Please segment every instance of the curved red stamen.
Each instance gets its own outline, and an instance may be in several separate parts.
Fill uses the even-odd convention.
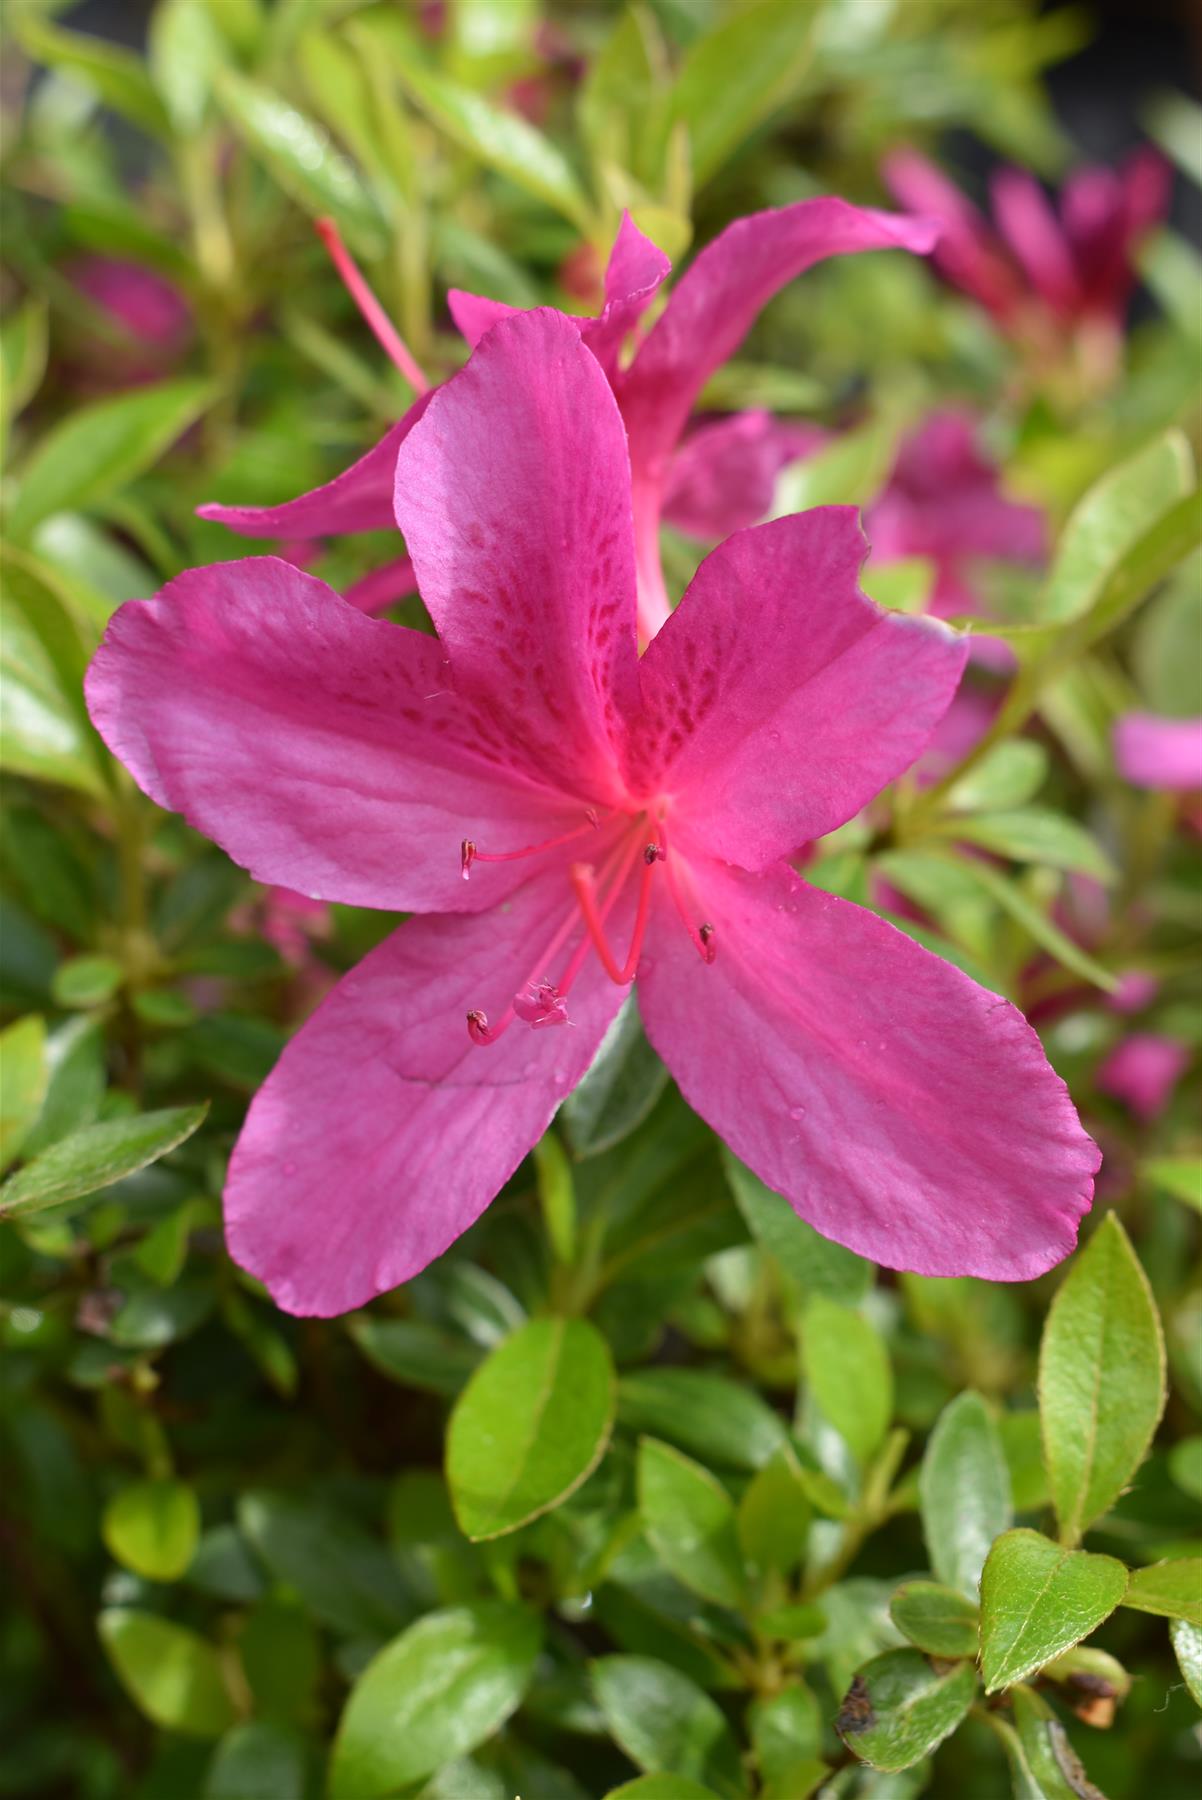
[[[474,840],[464,839],[461,845],[461,865],[464,880],[468,879],[469,871],[473,863],[499,863],[523,859],[563,845],[598,829],[600,821],[596,809],[591,807],[586,809],[586,824],[532,845],[510,851],[489,853],[479,850]]]
[[[702,960],[709,966],[715,961],[717,951],[715,926],[707,920],[696,926],[685,900],[683,870],[677,869],[675,858],[665,853],[665,867],[670,894],[678,914]],[[666,825],[661,822],[660,834],[665,852],[668,850]]]
[[[590,866],[582,864],[573,865],[570,876],[587,930],[607,974],[616,985],[626,985],[633,979],[640,956],[649,914],[651,879],[655,865],[661,859],[662,851],[659,845],[652,843],[646,846],[635,922],[626,959],[622,967],[618,966],[605,934],[604,918],[597,906],[594,872]]]
[[[339,275],[373,334],[390,359],[419,395],[427,393],[431,385],[345,247],[337,226],[331,218],[323,217],[316,220],[316,229]]]

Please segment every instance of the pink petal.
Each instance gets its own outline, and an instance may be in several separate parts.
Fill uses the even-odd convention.
[[[1191,1060],[1189,1048],[1173,1037],[1151,1032],[1136,1032],[1128,1035],[1110,1053],[1097,1071],[1096,1082],[1101,1090],[1122,1101],[1142,1121],[1151,1122],[1166,1110],[1174,1089]]]
[[[845,822],[919,755],[956,691],[966,658],[965,642],[932,621],[883,611],[861,594],[856,581],[866,548],[852,507],[823,507],[734,534],[704,561],[679,607],[646,652],[641,665],[644,713],[631,735],[629,764],[631,791],[677,795],[689,825],[714,852],[746,867],[758,867]]]
[[[939,220],[941,233],[932,255],[932,261],[949,282],[977,300],[1002,323],[1008,323],[1023,300],[1023,286],[1004,249],[976,207],[928,159],[912,149],[898,149],[886,158],[881,168],[885,183],[896,200],[913,211]]]
[[[561,1101],[586,1071],[625,994],[590,964],[570,993],[571,1025],[544,1031],[517,1022],[494,1044],[479,1048],[469,1040],[465,1014],[481,1005],[495,1018],[524,980],[564,910],[565,888],[559,881],[540,880],[515,893],[505,911],[472,917],[415,919],[406,923],[349,974],[291,1043],[254,1101],[231,1161],[224,1198],[230,1252],[290,1312],[328,1316],[346,1311],[416,1275],[474,1222],[545,1130]]]
[[[1043,513],[1035,506],[1010,500],[1002,492],[998,467],[984,456],[977,443],[977,424],[971,415],[950,409],[934,412],[902,443],[893,472],[881,498],[870,508],[864,525],[875,555],[888,558],[926,556],[936,559],[969,555],[1018,562],[1041,562],[1046,553],[1047,535]]]
[[[471,349],[475,349],[487,331],[495,324],[504,319],[520,315],[523,310],[505,303],[452,288],[447,292],[447,304],[454,324]]]
[[[821,1232],[880,1263],[931,1275],[1027,1281],[1071,1252],[1100,1156],[1080,1126],[1065,1086],[1048,1065],[1038,1038],[1016,1009],[869,912],[808,887],[783,864],[755,877],[710,862],[693,867],[697,894],[716,930],[717,959],[706,967],[667,907],[660,905],[640,974],[640,1005],[648,1036],[691,1104],[749,1166]]]
[[[427,605],[462,690],[476,693],[482,727],[562,786],[603,804],[618,797],[613,741],[636,697],[635,590],[628,461],[622,424],[609,384],[572,323],[548,308],[504,320],[488,333],[464,369],[434,396],[425,418],[401,449],[397,467],[396,512]]]
[[[179,812],[261,881],[348,903],[402,910],[469,911],[488,904],[530,874],[530,864],[501,863],[487,885],[462,880],[459,843],[468,836],[490,850],[522,846],[583,823],[580,803],[536,785],[524,767],[497,764],[472,706],[454,694],[444,653],[434,638],[356,612],[323,583],[275,558],[263,557],[189,571],[170,583],[155,600],[129,602],[116,612],[87,674],[86,691],[92,719],[109,747],[156,803]]]
[[[1202,719],[1169,719],[1141,713],[1129,713],[1117,722],[1113,739],[1118,772],[1131,784],[1145,788],[1187,791],[1202,788]]]
[[[1082,294],[1068,239],[1039,182],[1024,170],[1008,167],[996,170],[990,183],[994,214],[1002,234],[1024,270],[1033,288],[1055,312],[1070,320],[1081,308]]]
[[[408,597],[417,591],[416,577],[411,559],[407,556],[402,556],[367,573],[344,590],[343,598],[358,610],[371,615],[392,604]]]
[[[615,372],[619,353],[626,338],[648,307],[661,284],[671,272],[671,259],[637,228],[628,212],[624,213],[607,265],[604,282],[605,302],[598,320],[584,322],[582,333],[585,342],[611,379]]]
[[[401,419],[363,457],[331,481],[286,503],[267,507],[242,507],[211,503],[196,508],[199,517],[221,523],[241,535],[256,538],[305,535],[328,536],[394,528],[393,491],[397,451],[430,402],[429,394],[421,396]]]
[[[663,496],[662,515],[666,522],[700,539],[717,540],[761,520],[771,507],[777,475],[788,463],[815,450],[827,437],[818,427],[787,424],[760,410],[740,413],[698,426],[686,436],[671,462]]]

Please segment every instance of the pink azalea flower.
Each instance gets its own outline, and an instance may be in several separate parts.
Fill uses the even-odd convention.
[[[1146,788],[1180,791],[1202,790],[1202,718],[1172,719],[1144,713],[1129,713],[1117,721],[1114,736],[1115,757],[1120,774],[1133,785]]]
[[[852,508],[825,508],[739,532],[705,560],[677,610],[639,661],[630,463],[622,417],[601,366],[563,316],[544,310],[499,324],[411,430],[397,458],[396,511],[438,639],[363,616],[316,580],[271,557],[195,570],[115,614],[87,677],[90,711],[106,742],[150,795],[214,838],[258,879],[343,901],[417,913],[349,974],[297,1035],[253,1103],[230,1165],[225,1210],[232,1253],[291,1311],[333,1315],[415,1275],[472,1224],[547,1127],[563,1097],[589,1068],[636,972],[644,1027],[687,1100],[752,1168],[823,1232],[890,1266],[1026,1280],[1069,1253],[1099,1158],[1022,1015],[867,911],[806,886],[784,859],[791,849],[845,822],[919,754],[961,680],[965,647],[946,627],[877,609],[855,585],[865,547]]]
[[[672,268],[669,259],[624,215],[605,271],[605,301],[598,316],[573,321],[613,386],[627,431],[632,465],[641,638],[648,642],[671,612],[660,563],[660,516],[674,517],[702,537],[716,537],[761,518],[767,509],[776,472],[797,450],[796,427],[780,427],[763,413],[746,414],[685,436],[690,416],[707,378],[739,347],[766,302],[798,274],[828,256],[892,247],[925,253],[936,239],[932,223],[853,206],[838,198],[821,198],[739,219],[703,250],[674,288],[662,314],[624,367],[620,353]],[[259,509],[204,505],[200,514],[254,537],[375,530],[391,526],[391,479],[401,445],[420,417],[429,396],[425,395],[359,462],[327,485],[282,506]],[[452,289],[447,299],[455,324],[473,349],[491,326],[516,310],[498,302]],[[359,281],[357,295],[373,328],[400,364],[399,340]],[[349,285],[357,276],[346,260],[342,266]]]
[[[78,345],[79,356],[86,365],[85,385],[106,388],[138,385],[158,378],[184,355],[193,336],[194,320],[190,304],[177,286],[156,272],[131,260],[84,254],[72,260],[64,270],[67,279],[108,322],[109,332],[92,334]]]
[[[1089,166],[1075,171],[1062,186],[1058,213],[1034,177],[1017,167],[997,170],[991,183],[992,225],[932,162],[912,149],[900,149],[887,156],[882,170],[887,185],[900,204],[940,220],[943,229],[932,259],[948,281],[978,301],[1008,335],[1058,341],[1082,331],[1104,346],[1117,342],[1136,277],[1135,259],[1141,244],[1166,215],[1170,178],[1168,164],[1155,152],[1147,148],[1134,152],[1118,170]]]
[[[1156,1032],[1133,1032],[1124,1038],[1107,1056],[1098,1070],[1096,1080],[1099,1088],[1121,1101],[1144,1123],[1151,1122],[1165,1111],[1174,1090],[1190,1059],[1189,1049],[1175,1038]]]

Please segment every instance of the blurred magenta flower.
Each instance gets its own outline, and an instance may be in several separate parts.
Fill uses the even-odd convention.
[[[97,334],[78,347],[93,379],[99,378],[107,386],[123,386],[153,380],[180,359],[189,346],[194,330],[194,317],[189,302],[177,286],[159,273],[131,260],[86,254],[73,259],[63,270],[68,281],[116,330],[103,338]]]
[[[624,215],[605,271],[604,303],[598,317],[573,320],[616,393],[630,444],[639,589],[639,636],[648,642],[671,612],[660,563],[659,524],[666,512],[698,535],[716,537],[763,517],[778,469],[797,452],[796,427],[780,426],[763,412],[739,415],[685,436],[690,415],[707,380],[737,349],[767,301],[798,274],[828,256],[892,247],[925,253],[938,235],[932,223],[856,207],[838,198],[820,198],[738,219],[704,249],[673,289],[662,314],[626,363],[621,352],[672,267],[666,256]],[[247,536],[329,535],[391,526],[391,477],[400,446],[424,410],[425,394],[369,453],[329,484],[282,506],[255,509],[207,504],[199,512]],[[516,310],[498,302],[452,289],[447,299],[455,324],[473,349],[491,326]],[[357,297],[383,343],[378,302]]]
[[[1202,718],[1175,719],[1134,712],[1121,717],[1115,725],[1114,747],[1117,766],[1124,779],[1138,787],[1186,792],[1202,789]]]
[[[943,228],[932,259],[947,280],[979,302],[1009,336],[1027,340],[1048,356],[1066,344],[1083,349],[1100,374],[1106,374],[1116,352],[1130,295],[1137,279],[1136,258],[1142,243],[1166,215],[1171,177],[1167,162],[1149,147],[1135,151],[1117,170],[1092,165],[1078,169],[1064,182],[1057,211],[1034,176],[1014,166],[996,170],[991,181],[992,223],[924,156],[909,148],[892,151],[883,164],[884,181],[901,205],[939,220]]]
[[[271,557],[195,570],[115,614],[87,677],[95,725],[148,793],[213,837],[257,878],[307,893],[416,914],[349,974],[293,1040],[253,1104],[230,1165],[225,1208],[232,1252],[290,1311],[333,1315],[415,1275],[476,1220],[590,1066],[636,972],[645,1030],[689,1102],[742,1158],[821,1231],[884,1263],[934,1273],[1029,1279],[1069,1253],[1099,1158],[1023,1016],[868,911],[807,886],[784,859],[793,848],[844,823],[918,755],[957,689],[966,649],[945,626],[877,609],[855,585],[865,546],[851,508],[829,507],[739,532],[710,555],[641,662],[636,648],[636,568],[627,433],[607,377],[571,322],[547,309],[499,323],[412,429],[398,455],[395,505],[438,639],[359,614],[320,582]]]
[[[1190,1049],[1177,1039],[1162,1033],[1138,1030],[1125,1036],[1106,1057],[1097,1072],[1096,1083],[1101,1090],[1120,1100],[1143,1122],[1151,1122],[1164,1112],[1175,1088],[1190,1061]]]

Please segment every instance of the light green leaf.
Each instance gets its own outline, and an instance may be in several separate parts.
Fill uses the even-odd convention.
[[[1174,1620],[1170,1627],[1170,1635],[1176,1657],[1187,1687],[1196,1704],[1202,1709],[1202,1628],[1181,1620]]]
[[[184,138],[193,135],[201,125],[208,107],[216,74],[226,60],[225,44],[211,14],[209,0],[159,0],[151,17],[148,38],[148,67],[155,86],[164,103],[175,131]]]
[[[520,1606],[501,1601],[484,1601],[428,1614],[374,1657],[353,1687],[339,1725],[332,1752],[329,1779],[330,1800],[381,1800],[468,1753],[489,1737],[519,1705],[529,1685],[540,1646],[541,1628],[537,1615]]]
[[[1129,1586],[1121,1604],[1135,1610],[1181,1620],[1196,1627],[1202,1627],[1202,1557],[1191,1556],[1166,1560],[1131,1572]]]
[[[857,1675],[841,1707],[836,1724],[841,1737],[858,1758],[883,1773],[906,1770],[924,1758],[957,1729],[977,1692],[976,1672],[970,1663],[958,1663],[940,1673],[915,1649],[890,1650],[868,1662]]]
[[[714,1789],[679,1774],[651,1774],[641,1776],[609,1792],[605,1800],[717,1800]]]
[[[102,1522],[103,1540],[115,1559],[150,1581],[173,1581],[183,1574],[191,1563],[200,1536],[200,1509],[194,1489],[175,1479],[165,1478],[134,1483],[117,1492],[106,1506]]]
[[[1048,753],[1042,745],[1030,740],[1020,739],[999,744],[950,788],[945,797],[945,807],[954,812],[976,812],[1023,806],[1043,785],[1048,771]]]
[[[576,113],[583,141],[597,170],[614,167],[638,178],[652,180],[647,155],[659,97],[664,52],[653,16],[641,6],[630,5],[622,12],[597,54],[590,58],[577,94]]]
[[[1198,1212],[1202,1212],[1202,1157],[1183,1156],[1152,1159],[1142,1165],[1141,1174],[1152,1184],[1186,1203]]]
[[[1006,1743],[1015,1780],[1016,1800],[1091,1800],[1105,1800],[1099,1790],[1090,1783],[1065,1729],[1048,1704],[1029,1687],[1018,1686],[1011,1697],[1016,1728],[1015,1741]]]
[[[1165,1403],[1165,1354],[1160,1322],[1146,1277],[1117,1217],[1109,1213],[1076,1258],[1053,1303],[1042,1337],[1039,1374],[1039,1401],[1046,1464],[1063,1543],[1076,1544],[1085,1530],[1113,1505],[1143,1460]]]
[[[29,1216],[83,1198],[139,1170],[177,1147],[200,1126],[208,1110],[208,1102],[198,1106],[173,1108],[90,1124],[53,1144],[0,1186],[0,1216]]]
[[[821,449],[789,466],[779,478],[772,514],[775,518],[827,504],[867,505],[876,496],[892,468],[903,421],[892,414],[883,414],[845,433]]]
[[[39,1015],[30,1015],[13,1023],[0,1032],[0,1169],[7,1168],[19,1153],[42,1108],[49,1080],[45,1023]]]
[[[630,1431],[658,1436],[717,1465],[753,1471],[771,1459],[789,1440],[783,1421],[758,1393],[736,1382],[699,1370],[648,1368],[619,1379],[618,1419]]]
[[[599,1462],[612,1431],[615,1403],[613,1366],[605,1341],[591,1324],[581,1319],[533,1319],[501,1343],[475,1372],[453,1410],[447,1433],[447,1478],[460,1528],[473,1540],[492,1538],[514,1530],[562,1502],[585,1480]]]
[[[737,1511],[737,1530],[739,1545],[752,1568],[761,1575],[771,1572],[788,1573],[799,1565],[805,1554],[810,1521],[810,1505],[799,1463],[790,1448],[784,1448],[757,1472],[741,1497]]]
[[[1030,899],[1020,887],[986,862],[935,850],[930,853],[931,860],[938,859],[947,868],[955,868],[969,882],[978,886],[1024,927],[1034,941],[1058,962],[1092,984],[1108,992],[1113,992],[1118,986],[1117,978],[1083,950],[1056,925],[1052,918]],[[892,865],[893,857],[881,859],[882,866]]]
[[[207,380],[179,379],[100,400],[78,408],[44,435],[21,471],[9,517],[9,526],[15,537],[26,537],[44,517],[61,510],[87,508],[123,487],[154,464],[215,398],[214,385]]]
[[[976,1603],[954,1588],[933,1582],[917,1580],[901,1585],[890,1603],[890,1615],[898,1629],[919,1649],[930,1655],[944,1659],[975,1658],[978,1647],[978,1612]]]
[[[218,1745],[206,1776],[202,1800],[306,1800],[308,1768],[305,1741],[295,1729],[283,1724],[259,1720],[235,1727]]]
[[[807,1295],[820,1294],[852,1304],[864,1296],[872,1284],[873,1265],[849,1250],[822,1235],[798,1216],[788,1201],[765,1186],[756,1175],[724,1148],[722,1155],[726,1175],[740,1210],[753,1236]]]
[[[870,556],[861,573],[860,586],[867,595],[879,605],[891,610],[911,614],[923,613],[934,586],[937,570],[933,560],[920,557],[911,557],[883,562],[875,561]]]
[[[639,1444],[637,1472],[639,1506],[645,1534],[665,1567],[687,1588],[720,1605],[738,1608],[744,1599],[745,1584],[736,1528],[734,1504],[720,1482],[707,1470],[669,1445],[644,1437]]]
[[[538,1194],[547,1237],[557,1262],[569,1267],[574,1260],[576,1240],[576,1204],[572,1167],[559,1139],[553,1131],[548,1131],[534,1148],[534,1156]]]
[[[863,1466],[883,1440],[892,1415],[893,1381],[887,1350],[869,1319],[820,1294],[812,1297],[803,1315],[801,1331],[802,1365],[808,1388],[826,1420],[838,1431]]]
[[[327,132],[311,118],[269,88],[227,68],[220,72],[215,85],[216,97],[229,120],[250,149],[261,158],[285,192],[312,217],[332,215],[354,247],[369,256],[382,253],[385,247],[384,224],[378,208],[350,161],[333,145]]]
[[[82,711],[79,679],[82,674],[80,643],[67,616],[40,584],[18,585],[24,580],[11,555],[6,555],[0,607],[0,768],[38,780],[58,783],[96,797],[105,791],[93,734]]]
[[[642,1770],[695,1780],[712,1787],[719,1794],[735,1800],[746,1792],[738,1750],[720,1709],[713,1700],[682,1673],[648,1657],[615,1655],[600,1658],[591,1665],[593,1692],[614,1738],[629,1758]]]
[[[45,372],[48,343],[48,310],[46,302],[40,297],[30,297],[0,325],[0,459],[9,425],[35,395]]]
[[[123,982],[125,973],[120,963],[114,957],[98,954],[88,954],[68,958],[56,969],[52,984],[52,996],[59,1006],[69,1009],[85,1009],[103,1005],[115,995]]]
[[[224,1676],[220,1655],[211,1643],[192,1631],[148,1612],[114,1608],[101,1613],[98,1625],[102,1645],[123,1687],[137,1706],[153,1722],[164,1729],[202,1738],[218,1737],[235,1723],[237,1712]]]
[[[169,133],[166,113],[136,53],[90,34],[65,31],[36,19],[28,13],[20,21],[18,37],[29,55],[50,68],[61,71],[79,80],[107,106],[151,135],[164,137]]]
[[[1089,832],[1075,820],[1047,808],[1028,806],[993,812],[984,812],[946,822],[944,830],[958,839],[974,843],[1010,860],[1047,866],[1088,875],[1107,883],[1116,879],[1114,865]]]
[[[1147,108],[1146,121],[1149,132],[1196,186],[1202,187],[1202,108],[1196,100],[1179,91],[1166,89],[1159,93]]]
[[[1009,1474],[996,1426],[981,1396],[970,1390],[957,1396],[942,1412],[927,1445],[920,1474],[920,1498],[923,1526],[932,1568],[942,1582],[976,1599],[982,1569],[993,1540],[1010,1526],[1012,1518]]]
[[[1088,1635],[1110,1615],[1123,1598],[1128,1582],[1127,1568],[1114,1558],[1068,1549],[1031,1530],[1019,1528],[998,1537],[986,1561],[981,1582],[981,1662],[987,1693],[1023,1680]]]
[[[751,132],[800,89],[811,63],[817,7],[808,0],[754,0],[723,18],[688,48],[671,95],[671,118],[688,129],[695,185],[700,186],[718,171]]]

